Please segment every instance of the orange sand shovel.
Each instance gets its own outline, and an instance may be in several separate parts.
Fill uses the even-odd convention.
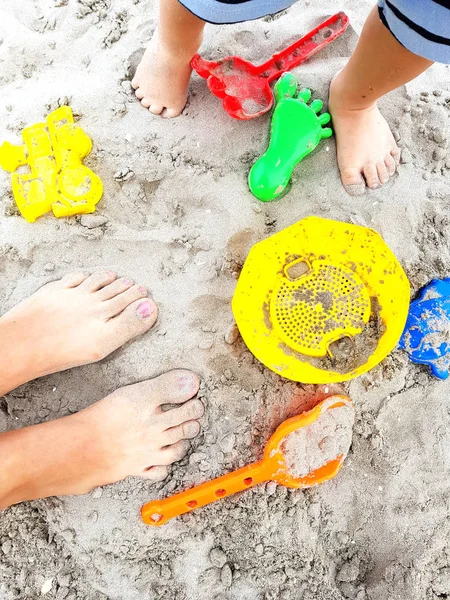
[[[150,501],[141,508],[142,519],[146,524],[157,526],[165,524],[168,520],[264,482],[271,480],[291,488],[299,488],[308,487],[322,483],[336,476],[340,469],[345,458],[345,454],[340,455],[302,477],[296,477],[290,473],[282,448],[285,438],[290,434],[313,423],[325,412],[343,406],[353,408],[349,398],[339,395],[326,398],[314,408],[307,412],[284,421],[277,429],[268,442],[262,460],[178,494],[163,500]]]

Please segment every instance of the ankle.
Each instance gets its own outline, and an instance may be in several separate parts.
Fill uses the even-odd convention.
[[[156,29],[154,36],[155,40],[159,48],[171,56],[181,62],[189,63],[193,57],[198,51],[203,41],[203,32],[194,34],[183,39],[174,39],[172,34],[169,32],[164,32],[158,29]]]
[[[329,99],[329,107],[331,113],[341,112],[362,111],[375,107],[377,104],[377,99],[374,95],[372,90],[362,90],[351,83],[344,68],[334,76],[330,84]]]
[[[0,434],[0,478],[2,482],[2,489],[0,493],[0,510],[16,503],[57,495],[79,494],[86,493],[98,485],[109,483],[103,462],[107,450],[104,441],[99,442],[101,426],[90,414],[87,419],[83,412],[50,422]]]

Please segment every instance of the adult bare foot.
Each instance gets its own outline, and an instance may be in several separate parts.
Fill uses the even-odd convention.
[[[148,296],[146,288],[125,278],[118,279],[115,273],[107,271],[92,274],[74,273],[66,275],[60,280],[48,284],[0,318],[0,337],[2,360],[0,366],[0,395],[27,381],[48,374],[100,360],[127,342],[151,328],[157,317],[157,306]]]
[[[355,108],[342,102],[340,73],[332,80],[330,88],[329,109],[332,116],[337,145],[337,159],[343,185],[348,193],[352,195],[364,194],[366,186],[374,189],[385,183],[394,175],[400,159],[400,151],[387,123],[379,111],[376,102],[365,108]]]
[[[160,41],[156,31],[154,36],[145,52],[132,81],[132,85],[136,91],[136,97],[140,100],[142,105],[155,115],[161,114],[168,117],[176,117],[182,112],[187,100],[189,81],[192,69],[190,65],[191,55],[186,55],[176,51],[172,51],[169,46]]]
[[[199,388],[199,378],[190,371],[176,370],[151,380],[122,388],[88,408],[76,414],[46,423],[0,434],[0,509],[19,502],[56,495],[83,494],[98,486],[118,481],[130,476],[139,476],[154,480],[164,479],[168,473],[167,466],[181,459],[187,451],[189,439],[197,436],[201,428],[197,420],[205,413],[202,402],[194,398]],[[180,405],[171,409],[166,405]]]

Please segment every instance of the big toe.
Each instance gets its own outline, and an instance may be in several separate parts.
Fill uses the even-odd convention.
[[[200,385],[200,380],[197,374],[191,371],[182,369],[178,369],[167,372],[152,380],[151,379],[152,389],[152,398],[156,405],[160,406],[174,404],[182,404],[194,397],[198,392]]]
[[[363,195],[365,192],[366,185],[360,170],[354,167],[342,167],[340,171],[342,183],[344,187],[348,194],[354,196]]]
[[[180,115],[183,110],[184,106],[180,107],[167,108],[163,111],[162,115],[165,117],[170,118],[174,118]]]
[[[133,393],[138,398],[145,398],[152,403],[157,414],[167,414],[172,411],[164,411],[162,406],[173,405],[183,405],[197,394],[200,386],[200,380],[197,374],[191,371],[182,369],[177,369],[162,374],[157,377],[127,387],[129,393]],[[199,401],[201,406],[196,405],[194,408],[199,410],[193,414],[191,418],[187,417],[186,421],[201,417],[204,411],[203,404]]]
[[[116,347],[121,346],[130,340],[146,332],[153,326],[157,319],[158,311],[155,302],[150,298],[147,298],[134,301],[130,304],[119,314],[108,321],[107,324]]]

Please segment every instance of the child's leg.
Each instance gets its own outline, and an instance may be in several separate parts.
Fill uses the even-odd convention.
[[[0,434],[0,510],[19,502],[56,495],[83,494],[98,486],[116,482],[130,476],[138,476],[154,480],[161,480],[168,476],[167,465],[181,459],[188,447],[187,439],[195,437],[200,431],[199,419],[205,410],[199,399],[191,399],[198,392],[199,382],[197,376],[189,371],[172,371],[155,379],[119,389],[111,395],[79,413],[50,422]],[[181,405],[170,410],[161,409],[168,403]]]
[[[400,153],[388,125],[378,110],[376,102],[383,95],[412,80],[428,68],[432,62],[409,51],[397,41],[380,20],[377,9],[374,8],[367,19],[357,46],[347,65],[334,79],[330,87],[329,105],[337,140],[337,155],[342,181],[349,193],[363,193],[366,183],[369,188],[375,188],[386,182],[396,169]]]
[[[174,117],[180,114],[184,107],[187,99],[189,81],[191,73],[190,61],[201,45],[203,31],[205,23],[186,9],[178,0],[160,0],[160,15],[158,27],[146,51],[133,79],[132,84],[136,91],[137,98],[141,100],[142,105],[150,110],[154,114],[159,114],[164,111],[163,116]]]

